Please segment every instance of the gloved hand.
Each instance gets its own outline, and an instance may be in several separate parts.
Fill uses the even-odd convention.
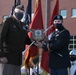
[[[33,44],[36,46],[40,48],[42,47],[42,43],[38,41],[37,41]]]
[[[46,51],[48,51],[47,44],[46,42],[42,42],[42,49]]]

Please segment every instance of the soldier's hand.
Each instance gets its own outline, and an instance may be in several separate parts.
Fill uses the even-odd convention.
[[[48,51],[50,51],[49,46],[49,44],[47,44]]]
[[[8,61],[6,57],[1,57],[0,60],[0,62],[5,63],[9,62]]]
[[[37,41],[33,44],[36,46],[40,48],[42,47],[42,43]]]
[[[48,41],[48,37],[46,35],[44,38],[45,43],[46,42]]]

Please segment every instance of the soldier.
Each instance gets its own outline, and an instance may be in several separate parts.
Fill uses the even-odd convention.
[[[21,70],[22,58],[22,51],[25,50],[25,44],[30,44],[31,42],[31,41],[28,36],[27,33],[26,25],[22,22],[21,21],[22,17],[23,18],[24,13],[24,9],[23,5],[20,5],[18,6],[14,9],[13,16],[12,16],[8,18],[7,19],[4,23],[4,24],[1,34],[1,46],[0,57],[0,61],[4,63],[3,75],[21,75],[20,68]]]
[[[65,28],[64,29],[63,22],[63,17],[60,15],[56,15],[53,19],[53,23],[55,27],[56,28],[51,37],[49,41],[44,43],[43,42],[43,46],[40,42],[38,42],[39,46],[40,46],[44,49],[42,50],[47,50],[45,51],[49,50],[49,65],[48,63],[50,70],[50,75],[68,75],[68,69],[70,66],[70,60],[68,47],[70,38],[70,34],[68,30]]]

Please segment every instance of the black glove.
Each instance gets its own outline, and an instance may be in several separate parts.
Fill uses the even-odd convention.
[[[41,43],[44,44],[42,46],[43,50],[48,51],[47,44],[46,42]]]

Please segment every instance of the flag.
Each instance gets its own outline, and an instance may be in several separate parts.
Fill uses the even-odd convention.
[[[12,10],[10,12],[10,16],[9,14],[10,18],[13,14],[13,10],[14,12],[15,7],[21,4],[20,0],[18,0],[18,2],[15,0],[14,1],[14,5],[12,6]]]
[[[49,55],[48,57],[49,53],[47,50],[47,52],[43,50],[42,55],[41,64],[41,68],[47,73],[51,72],[50,71],[49,67],[48,66]],[[59,14],[59,0],[56,0],[56,1],[53,11],[49,20],[48,27],[52,25],[53,25],[53,18],[54,16]],[[48,36],[55,30],[54,25],[52,28],[47,31],[47,36]],[[46,60],[45,61],[45,59],[46,59]],[[45,66],[45,64],[46,64],[46,65]]]
[[[42,13],[41,4],[41,0],[38,0],[38,1],[34,15],[33,19],[32,20],[30,25],[30,29],[44,29],[43,24]],[[25,56],[25,67],[28,68],[31,66],[29,64],[33,63],[34,65],[38,64],[39,60],[39,52],[37,47],[35,46],[31,46],[27,51],[26,49]],[[31,32],[29,32],[29,35],[31,39]]]
[[[17,4],[16,0],[14,0],[14,6],[13,4],[12,8],[10,12],[10,16],[9,14],[10,18],[13,14],[13,12],[15,8],[17,5]]]
[[[47,50],[47,52],[43,50],[42,52],[41,63],[41,67],[43,71],[47,74],[48,73],[50,73],[50,70],[48,66],[48,59],[49,57],[48,56],[49,52]],[[46,65],[45,66],[45,64],[46,64]]]
[[[32,8],[31,4],[32,0],[28,0],[28,3],[25,14],[25,22],[24,23],[28,25],[31,23],[31,8]]]
[[[20,2],[22,1],[18,0],[17,5],[20,5],[22,3]]]
[[[59,14],[59,0],[54,0],[56,1],[55,6],[51,15],[49,20],[48,27],[52,25],[53,25],[53,20],[54,16]],[[49,34],[52,33],[55,29],[54,25],[52,28],[47,31],[47,35],[51,35]]]
[[[28,0],[28,3],[25,14],[22,20],[23,20],[24,23],[29,26],[31,21],[31,4],[32,0]],[[27,69],[29,66],[29,62],[30,54],[29,50],[27,50],[24,52],[25,64],[25,68],[27,64]],[[25,49],[28,48],[28,44],[27,46],[26,44]]]

